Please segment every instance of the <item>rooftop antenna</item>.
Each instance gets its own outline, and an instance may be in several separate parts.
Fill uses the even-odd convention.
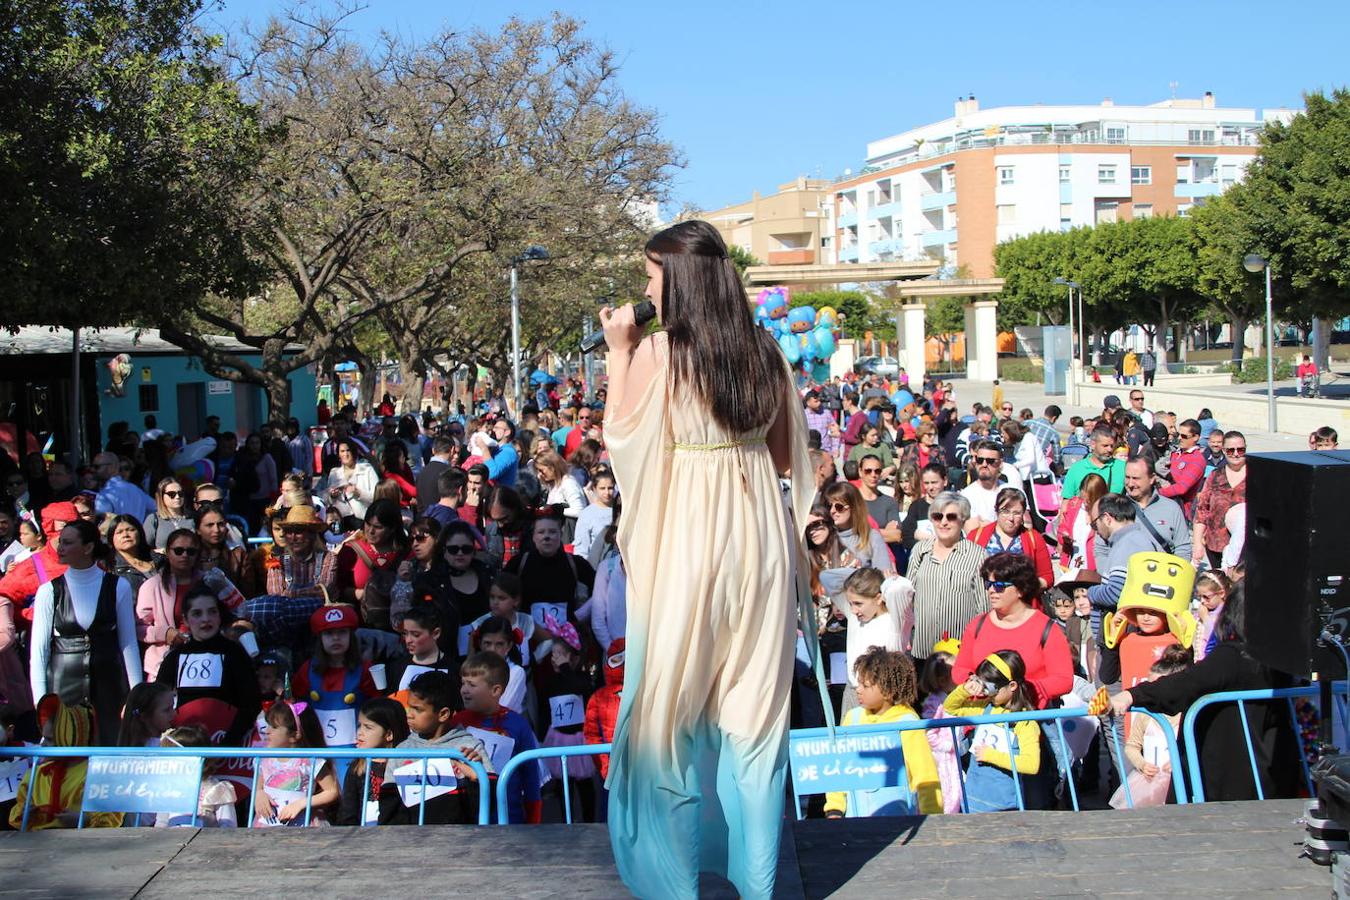
[[[1174,80],[1169,82],[1169,86],[1171,91],[1171,97],[1174,101],[1177,97],[1177,90],[1180,83]]]

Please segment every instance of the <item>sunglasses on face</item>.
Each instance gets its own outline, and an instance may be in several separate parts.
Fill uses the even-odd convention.
[[[951,523],[956,523],[960,521],[960,514],[953,512],[942,513],[938,512],[934,512],[929,514],[929,519],[935,523],[940,523],[944,521]]]
[[[831,502],[830,508],[832,512],[851,512],[851,506],[848,504],[837,502]]]
[[[450,544],[445,547],[447,553],[454,555],[465,555],[473,553],[474,549],[473,545],[457,544]]]
[[[1141,401],[1144,399],[1143,395],[1138,395],[1136,396],[1131,396],[1130,399],[1132,401]]]
[[[169,548],[169,552],[176,556],[194,556],[198,554],[198,548],[177,546]]]
[[[1008,581],[996,581],[984,579],[984,583],[986,590],[992,590],[998,593],[1003,592],[1014,584]]]
[[[162,495],[167,498],[177,498],[183,496],[182,491],[169,490],[165,490]]]
[[[1247,452],[1245,447],[1236,447],[1234,448],[1225,448],[1224,451],[1225,455],[1237,457],[1243,457]]]
[[[430,535],[426,533],[413,533],[410,537],[412,541],[418,543],[430,539]]]
[[[976,465],[996,465],[1001,463],[1001,459],[998,457],[976,457]]]
[[[868,468],[860,470],[861,474],[867,475],[880,474],[882,470],[879,468]]]

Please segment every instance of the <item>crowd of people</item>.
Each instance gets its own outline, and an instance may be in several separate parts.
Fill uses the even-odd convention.
[[[1023,721],[1009,732],[987,725],[958,734],[930,728],[925,743],[905,734],[904,751],[909,787],[854,797],[861,810],[848,809],[847,795],[830,795],[822,810],[828,816],[1007,809],[1030,807],[1068,804],[1071,798],[1120,806],[1167,802],[1173,790],[1168,744],[1157,719],[1128,711],[1136,705],[1165,716],[1174,734],[1187,707],[1208,691],[1280,687],[1288,682],[1246,654],[1243,592],[1247,442],[1242,432],[1222,429],[1207,408],[1191,418],[1152,408],[1131,372],[1126,403],[1108,395],[1099,416],[1067,420],[1058,406],[1016,411],[995,381],[993,403],[975,402],[964,415],[947,383],[933,379],[914,392],[905,378],[836,380],[805,393],[818,500],[805,527],[828,707],[799,690],[793,724],[862,723],[1084,706],[1078,740],[1062,741],[1057,729]],[[1259,795],[1243,750],[1237,710],[1225,710],[1204,720],[1197,737],[1207,798],[1248,799]],[[1246,706],[1264,797],[1293,795],[1299,765],[1294,729],[1278,704]],[[1337,449],[1338,434],[1327,426],[1309,435],[1310,450]],[[1114,728],[1124,747],[1124,766],[1111,759],[1111,732]],[[798,675],[806,685],[818,679],[808,660],[800,660]]]
[[[212,423],[195,439],[116,423],[87,469],[34,453],[18,462],[0,452],[5,488],[0,514],[0,713],[9,744],[388,748],[387,757],[348,764],[287,758],[208,762],[198,810],[207,824],[272,826],[475,822],[481,789],[473,766],[452,764],[453,790],[410,795],[398,750],[445,747],[481,764],[492,783],[511,756],[536,747],[608,742],[614,731],[624,674],[626,569],[614,537],[622,503],[605,451],[603,387],[588,402],[578,383],[541,391],[516,422],[498,401],[446,416],[394,416],[389,397],[363,422],[352,408],[320,409],[321,430],[309,434],[292,418],[239,437]],[[1087,420],[1014,407],[999,396],[962,414],[949,384],[848,378],[803,390],[817,500],[804,526],[822,665],[801,659],[793,688],[793,725],[874,723],[1087,704],[1104,685],[1122,724],[1135,803],[1167,800],[1171,765],[1155,719],[1124,716],[1135,703],[1175,719],[1207,690],[1271,686],[1278,678],[1245,654],[1242,592],[1246,441],[1202,410],[1192,419],[1149,409],[1139,387]],[[808,804],[813,816],[1015,809],[1019,784],[1028,805],[1063,803],[1066,770],[1081,794],[1122,805],[1105,740],[1060,747],[1054,731],[1026,721],[1015,727],[905,733],[908,791],[820,795]],[[524,767],[509,789],[511,822],[541,822],[565,779],[584,821],[604,819],[606,756]],[[71,827],[79,813],[83,766],[50,759],[3,800],[10,828],[30,806],[28,828]],[[1256,796],[1226,737],[1242,723],[1216,715],[1199,738],[1210,799]],[[1133,587],[1143,563],[1173,568],[1174,599],[1153,602]],[[1274,735],[1279,711],[1248,707],[1249,727]],[[1259,763],[1269,797],[1283,772],[1272,750]],[[1319,429],[1309,447],[1335,448],[1335,431]],[[86,824],[127,825],[118,814],[96,814]],[[819,701],[817,671],[828,681],[828,707]]]

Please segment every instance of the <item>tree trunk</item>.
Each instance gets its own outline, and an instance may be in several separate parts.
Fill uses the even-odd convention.
[[[401,379],[403,383],[403,391],[399,403],[399,408],[402,413],[415,415],[419,414],[421,410],[427,377],[425,363],[419,360],[415,360],[411,363],[405,359],[400,359],[400,366]]]
[[[376,402],[375,398],[377,386],[375,368],[369,360],[362,360],[357,363],[360,376],[359,391],[359,406],[358,415],[372,415]]]
[[[1244,356],[1246,337],[1247,319],[1241,316],[1233,315],[1230,319],[1230,329],[1232,349],[1231,354],[1231,361],[1235,367],[1240,367]]]
[[[285,375],[279,375],[273,372],[265,372],[263,388],[266,393],[268,402],[268,421],[279,421],[284,423],[291,415],[292,387]]]

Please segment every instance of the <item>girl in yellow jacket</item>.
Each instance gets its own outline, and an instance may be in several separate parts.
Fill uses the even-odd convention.
[[[88,761],[82,757],[43,760],[38,766],[32,784],[32,800],[27,826],[29,830],[76,827],[83,798]],[[37,714],[43,738],[55,747],[85,747],[91,744],[94,719],[92,708],[86,705],[67,706],[54,694],[48,694],[37,703]],[[18,829],[22,826],[31,776],[26,775],[21,782],[9,818],[11,828]],[[85,818],[85,827],[120,827],[124,816],[119,813],[89,813]]]
[[[939,774],[931,749],[923,730],[901,731],[901,743],[909,790],[896,787],[828,793],[825,810],[828,818],[888,815],[939,814],[943,811]],[[906,654],[873,647],[855,660],[854,669],[860,706],[848,709],[841,724],[845,726],[886,723],[920,719],[913,707],[917,699],[917,681],[913,664]],[[849,805],[850,792],[854,799],[853,807]]]
[[[968,811],[972,813],[1018,809],[1018,786],[1012,770],[1023,776],[1035,775],[1040,769],[1040,726],[1035,721],[1022,721],[1008,725],[984,724],[977,726],[971,741],[969,760],[964,785]],[[949,714],[960,717],[1002,714],[1035,709],[1025,687],[1025,662],[1016,650],[999,650],[987,656],[965,682],[950,693],[942,705]]]

